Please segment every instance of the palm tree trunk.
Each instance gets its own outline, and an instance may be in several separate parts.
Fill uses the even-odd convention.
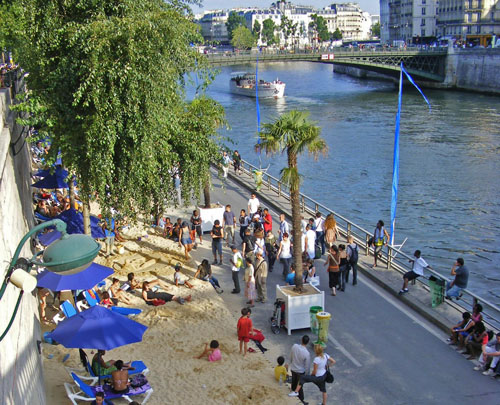
[[[208,179],[207,179],[204,185],[203,192],[204,196],[205,208],[211,208],[210,189],[210,183]]]
[[[300,200],[300,184],[295,184],[290,186],[290,194],[292,213],[292,223],[293,245],[293,250],[294,266],[296,274],[295,280],[296,284],[296,290],[302,292],[303,288],[303,278],[302,255],[302,234],[301,223]],[[296,154],[290,153],[288,150],[288,163],[290,168],[297,168],[297,158]]]
[[[89,201],[84,201],[83,204],[83,216],[84,232],[85,234],[90,236],[91,234],[90,215],[90,206]]]

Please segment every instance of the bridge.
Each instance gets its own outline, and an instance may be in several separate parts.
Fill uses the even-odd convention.
[[[436,82],[443,82],[445,78],[445,61],[447,54],[447,48],[416,49],[360,50],[339,48],[332,51],[316,52],[292,52],[288,51],[278,52],[263,52],[258,54],[260,62],[278,62],[301,61],[332,64],[348,66],[375,72],[399,78],[400,64],[402,61],[406,69],[416,80],[420,80]],[[236,65],[256,62],[257,52],[235,52],[231,53],[217,53],[206,55],[213,66],[219,66]]]

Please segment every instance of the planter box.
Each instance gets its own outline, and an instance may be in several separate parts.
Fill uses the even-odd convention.
[[[304,284],[305,293],[299,294],[293,291],[294,286],[276,286],[276,297],[285,301],[285,326],[287,329],[289,336],[292,330],[299,329],[310,328],[310,318],[309,309],[313,306],[320,306],[324,309],[324,292],[309,284]]]
[[[203,233],[211,231],[213,227],[215,220],[218,219],[222,227],[223,216],[224,210],[225,212],[225,207],[208,208],[202,208],[198,207],[199,212],[202,220],[202,231]]]

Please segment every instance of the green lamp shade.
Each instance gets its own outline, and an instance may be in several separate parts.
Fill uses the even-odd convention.
[[[90,236],[82,234],[64,234],[61,239],[56,241],[46,248],[43,254],[43,264],[50,271],[57,273],[63,273],[66,275],[75,274],[87,268],[93,261],[100,249],[100,245]]]

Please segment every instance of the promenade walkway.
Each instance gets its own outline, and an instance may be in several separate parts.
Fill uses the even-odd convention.
[[[459,314],[443,304],[434,315],[442,319],[438,322],[431,322],[423,316],[409,308],[404,301],[430,308],[429,292],[418,286],[412,286],[411,292],[402,300],[389,292],[391,283],[399,290],[401,282],[400,275],[392,281],[388,270],[378,269],[373,277],[366,276],[374,270],[366,268],[372,259],[361,256],[363,271],[359,276],[358,286],[349,285],[344,293],[340,292],[334,297],[325,293],[325,310],[331,313],[330,339],[326,351],[338,361],[334,368],[335,383],[328,386],[330,403],[356,404],[457,404],[500,403],[500,386],[498,382],[473,370],[475,363],[468,361],[445,343],[447,336],[442,327],[456,321]],[[271,333],[269,319],[272,313],[276,284],[282,284],[281,267],[278,263],[267,279],[269,301],[264,304],[256,303],[253,313],[254,326],[262,329],[267,338],[263,345],[271,350],[265,353],[274,368],[276,356],[283,355],[289,360],[290,345],[297,342],[303,334],[310,334],[310,330],[294,331],[289,337],[284,330],[279,336]],[[251,179],[247,176],[238,178],[238,182],[229,179],[223,184],[215,177],[211,200],[226,204],[231,204],[235,213],[247,206],[250,190],[241,184],[253,185]],[[229,293],[233,287],[229,262],[230,249],[224,248],[224,265],[212,267],[224,290],[222,297],[236,318],[246,301],[243,296]],[[288,203],[272,196],[273,206],[266,204],[264,191],[259,197],[263,206],[268,206],[274,221],[272,229],[276,232],[280,204],[284,204],[284,211],[290,213]],[[206,242],[192,253],[198,263],[203,257],[212,260],[210,244]],[[315,386],[305,386],[306,399],[312,405],[321,403],[319,392]],[[316,267],[321,279],[320,289],[328,291],[327,275],[322,260],[316,260]],[[377,283],[373,282],[376,276],[386,281]],[[257,352],[251,356],[262,356]],[[241,242],[237,235],[237,244]]]

